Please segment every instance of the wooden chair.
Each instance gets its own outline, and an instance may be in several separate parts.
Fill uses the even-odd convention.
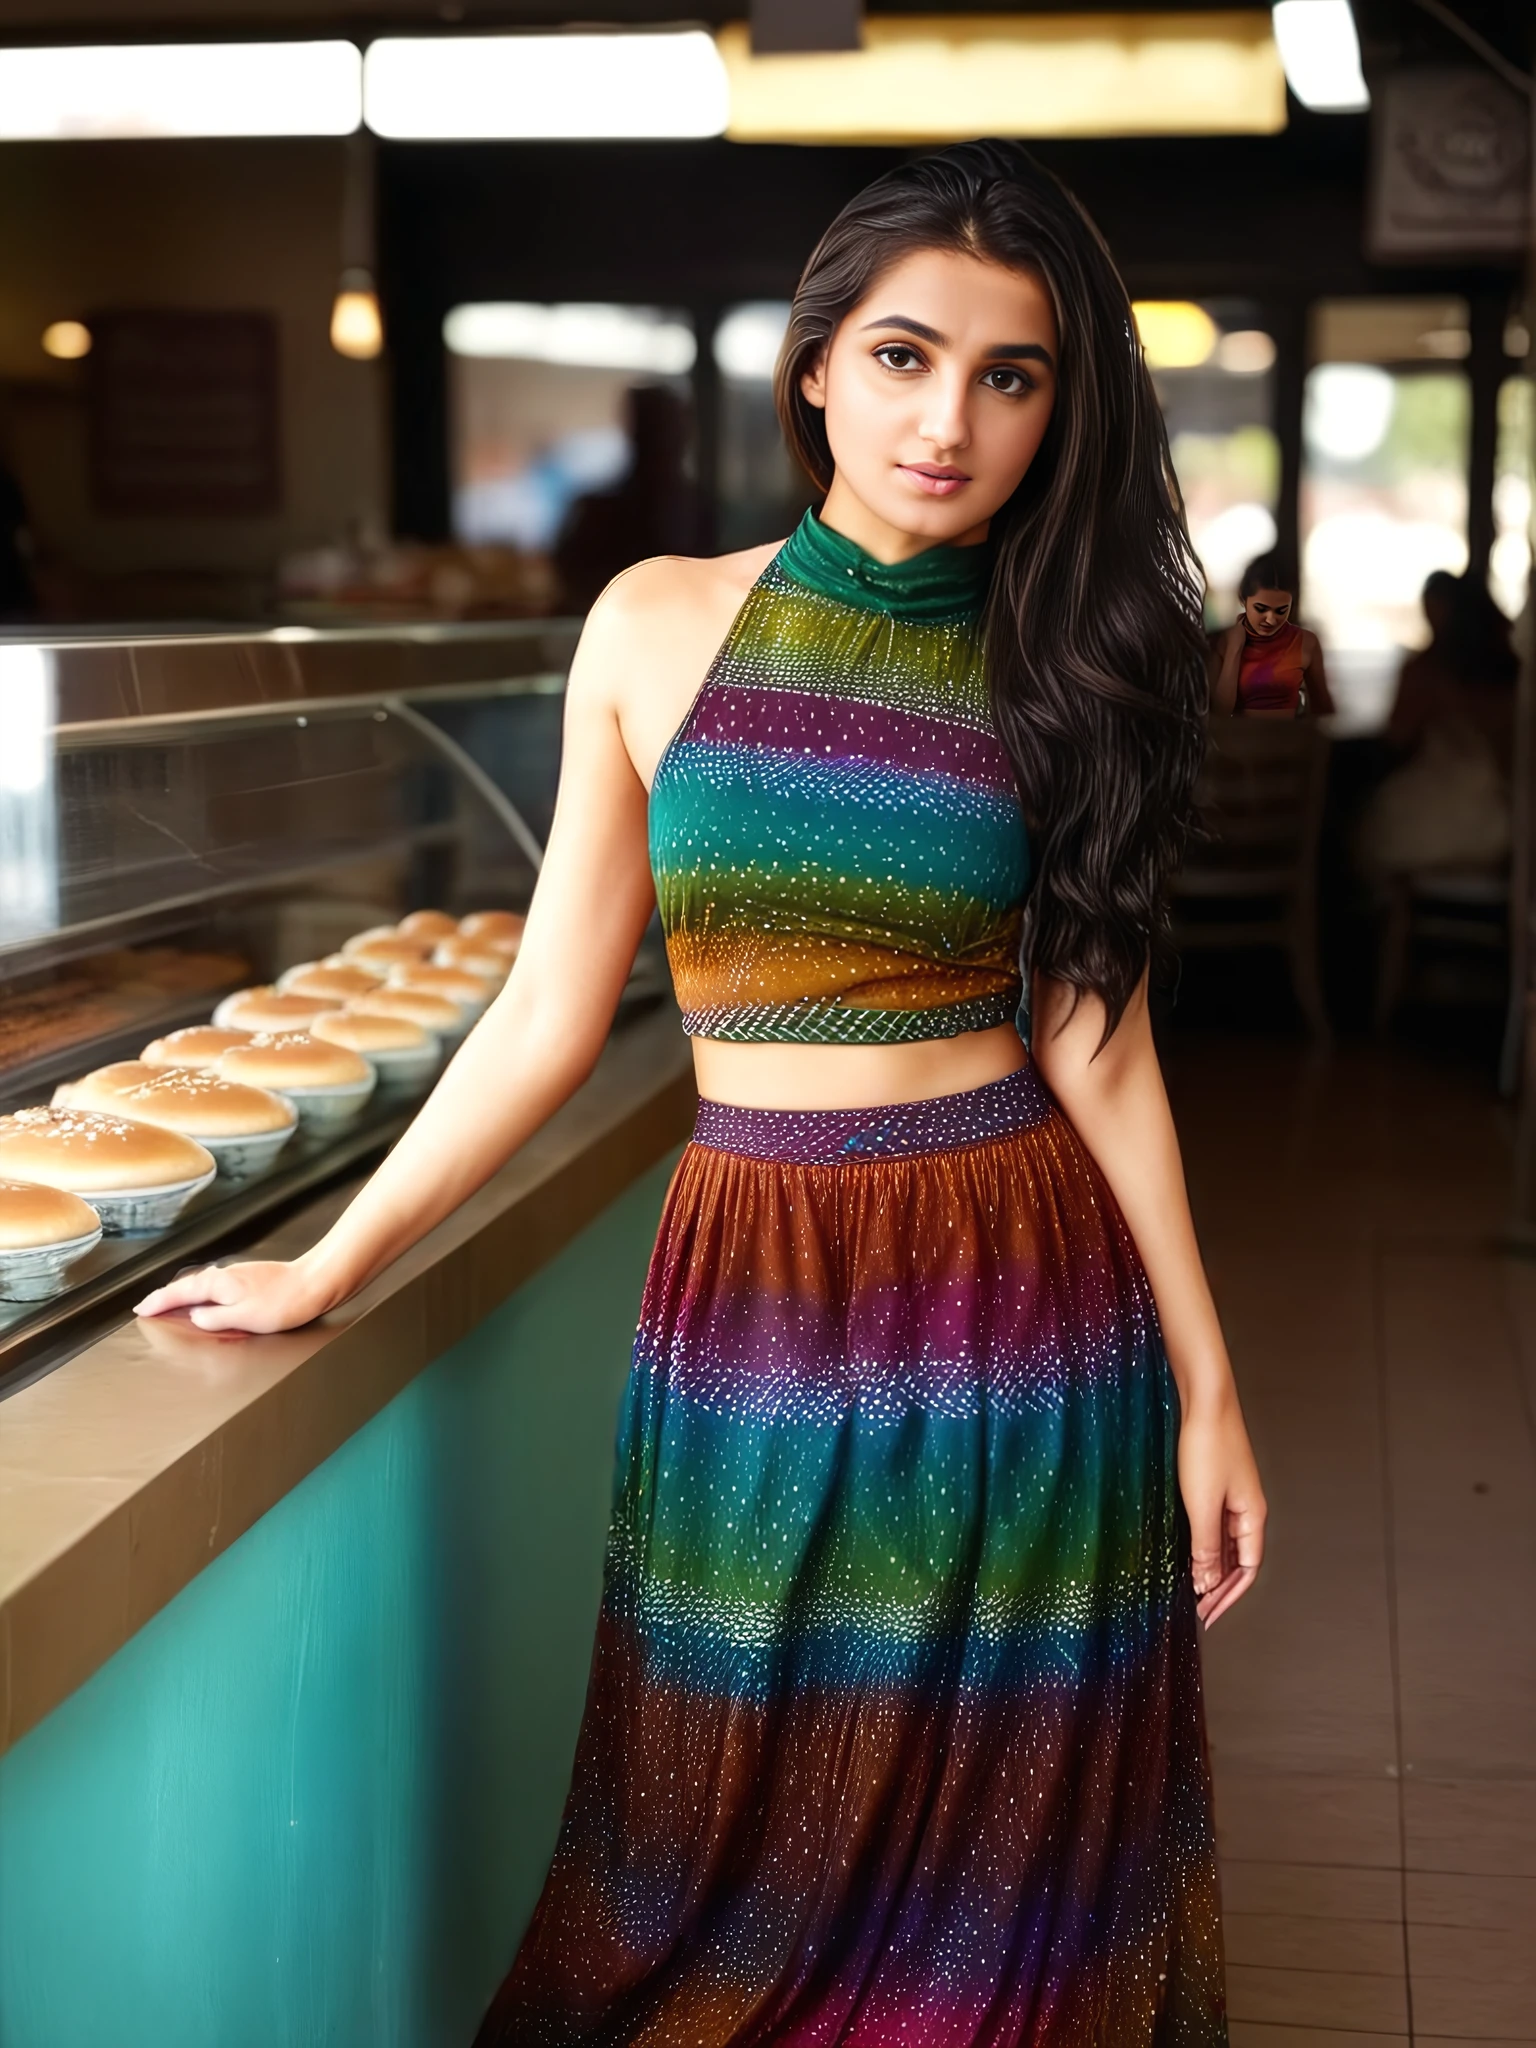
[[[1330,745],[1314,719],[1214,718],[1197,793],[1200,832],[1190,846],[1173,891],[1173,942],[1181,952],[1199,949],[1231,951],[1270,947],[1286,954],[1296,1001],[1314,1037],[1325,1044],[1331,1034],[1321,984],[1318,948],[1317,873]]]
[[[1385,1034],[1409,982],[1413,948],[1419,942],[1506,959],[1509,952],[1510,874],[1507,862],[1493,867],[1429,868],[1396,875],[1390,880],[1378,961],[1374,1023],[1378,1034]]]

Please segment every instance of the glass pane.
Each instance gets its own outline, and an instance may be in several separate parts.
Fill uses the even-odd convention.
[[[791,308],[787,300],[737,303],[725,312],[716,330],[713,353],[720,377],[721,407],[719,467],[718,544],[723,551],[756,545],[786,535],[811,499],[811,489],[783,445],[773,401],[772,374]]]
[[[1358,361],[1321,363],[1309,372],[1305,391],[1301,501],[1303,619],[1323,640],[1341,712],[1367,722],[1386,715],[1403,651],[1427,645],[1428,631],[1419,599],[1425,580],[1436,569],[1458,574],[1466,569],[1470,389],[1460,369],[1408,368]]]
[[[691,547],[696,491],[690,472],[692,431],[689,376],[695,356],[694,332],[686,314],[648,305],[503,303],[459,305],[444,320],[444,338],[449,353],[453,526],[459,540],[476,546],[502,546],[557,567],[564,601],[579,610],[613,573],[646,555]]]
[[[1531,564],[1530,534],[1533,476],[1533,438],[1536,434],[1536,379],[1514,375],[1504,381],[1499,394],[1494,500],[1495,535],[1490,558],[1490,590],[1507,617],[1517,618],[1526,605]]]
[[[1184,500],[1191,537],[1207,576],[1207,624],[1227,624],[1235,614],[1239,579],[1248,562],[1274,545],[1280,451],[1272,428],[1274,343],[1258,322],[1257,309],[1240,301],[1210,301],[1200,304],[1175,302],[1137,305],[1138,325],[1169,433],[1171,455]]]

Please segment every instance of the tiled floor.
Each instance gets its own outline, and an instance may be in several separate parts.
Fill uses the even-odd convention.
[[[1536,1265],[1499,1254],[1508,1193],[1508,1116],[1477,1080],[1409,1054],[1346,1048],[1316,1065],[1296,1046],[1176,1037],[1168,1063],[1201,1231],[1272,1505],[1270,1560],[1258,1589],[1206,1642],[1207,1687],[1225,1893],[1233,2048],[1373,2048],[1373,2044],[1536,2043]]]

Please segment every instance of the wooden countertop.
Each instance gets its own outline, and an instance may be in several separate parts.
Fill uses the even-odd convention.
[[[483,1190],[343,1308],[301,1330],[261,1337],[200,1332],[183,1318],[126,1323],[0,1404],[0,1751],[16,1741],[83,1682],[203,1568],[395,1396],[408,1381],[470,1331],[648,1168],[688,1135],[695,1099],[691,1058],[671,1005],[618,1026],[591,1080]],[[249,1251],[252,1257],[290,1257],[314,1241],[349,1198],[356,1182],[332,1189]]]

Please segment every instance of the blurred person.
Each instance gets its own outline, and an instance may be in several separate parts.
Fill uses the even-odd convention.
[[[1211,657],[1211,698],[1213,711],[1238,715],[1293,719],[1307,712],[1325,716],[1334,710],[1318,636],[1296,624],[1292,616],[1297,577],[1273,552],[1255,559],[1245,570],[1239,586],[1241,609],[1234,623],[1214,638]]]
[[[1518,658],[1511,644],[1511,625],[1479,578],[1437,571],[1426,580],[1421,600],[1431,636],[1428,647],[1405,658],[1384,740],[1399,762],[1377,786],[1362,816],[1355,841],[1360,865],[1369,874],[1379,876],[1443,867],[1495,867],[1507,859],[1512,845],[1511,776]]]
[[[890,2040],[1220,2048],[1227,2028],[1197,1637],[1251,1586],[1263,1553],[1264,1499],[1196,1240],[1148,1016],[1149,958],[1186,831],[1206,734],[1200,577],[1171,485],[1164,428],[1120,278],[1087,215],[1017,144],[987,141],[906,162],[850,201],[814,251],[799,284],[774,387],[788,443],[826,497],[786,541],[714,559],[652,559],[612,583],[590,611],[570,676],[559,807],[515,968],[409,1130],[321,1244],[294,1261],[204,1269],[154,1292],[140,1312],[186,1308],[205,1329],[286,1329],[343,1301],[477,1188],[591,1072],[657,898],[702,1096],[696,1133],[673,1178],[648,1279],[622,1419],[601,1617],[569,1803],[544,1892],[479,2045]],[[1016,1022],[1028,977],[1032,1044]]]
[[[634,564],[656,555],[690,553],[698,545],[701,497],[686,468],[691,431],[691,411],[683,396],[663,385],[634,386],[627,394],[628,428],[631,456],[628,472],[613,489],[581,495],[572,503],[555,544],[555,564],[566,606],[585,612],[611,580]]]

